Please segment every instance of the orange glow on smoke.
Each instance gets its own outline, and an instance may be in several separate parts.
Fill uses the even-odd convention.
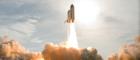
[[[52,44],[47,44],[47,45],[44,50],[43,53],[44,59],[47,60],[80,60],[81,56],[80,58],[80,50],[78,49],[72,48],[68,48],[61,46],[56,46]]]

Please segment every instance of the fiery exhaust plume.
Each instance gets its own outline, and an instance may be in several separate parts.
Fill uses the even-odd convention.
[[[74,23],[66,23],[68,24],[67,31],[68,29],[68,34],[67,41],[68,39],[67,44],[68,47],[73,47],[78,48],[78,43],[76,34],[75,27]]]

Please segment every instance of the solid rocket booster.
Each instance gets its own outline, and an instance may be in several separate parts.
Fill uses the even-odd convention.
[[[74,6],[73,3],[70,7],[70,8],[67,13],[67,18],[66,22],[69,23],[74,23],[75,16],[74,15]]]

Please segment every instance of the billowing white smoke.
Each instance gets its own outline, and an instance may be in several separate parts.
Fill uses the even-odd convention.
[[[78,43],[76,34],[75,27],[74,23],[67,23],[68,26],[67,27],[68,34],[67,32],[68,36],[67,37],[68,42],[67,40],[67,45],[68,47],[72,47],[77,48],[78,47]]]

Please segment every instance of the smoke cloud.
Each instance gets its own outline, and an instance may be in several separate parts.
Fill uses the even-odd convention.
[[[120,48],[118,53],[112,54],[109,56],[108,60],[140,60],[140,36],[138,36],[135,41],[135,43],[131,44],[126,44]]]
[[[62,44],[58,45],[50,43],[45,45],[45,47],[43,51],[41,52],[34,52],[26,50],[23,46],[19,45],[21,44],[17,42],[17,41],[9,39],[8,36],[5,36],[0,39],[1,40],[0,45],[0,60],[94,60],[92,59],[97,60],[102,60],[102,57],[98,54],[96,49],[94,48],[77,48],[67,47],[67,46]]]
[[[7,38],[9,37],[7,36],[5,36],[0,38],[0,60],[103,60],[101,56],[100,55],[99,53],[98,55],[98,50],[94,48],[77,48],[69,47],[63,44],[56,44],[50,43],[46,44],[44,49],[43,50],[43,51],[38,52],[34,52],[27,50],[19,43],[15,40]],[[109,56],[108,59],[109,60],[140,60],[140,36],[139,36],[135,39],[135,43],[127,44],[123,45],[119,50],[118,53],[114,53]]]
[[[0,60],[44,60],[41,53],[39,52],[31,52],[27,50],[23,47],[19,44],[21,43],[18,43],[18,42],[14,40],[10,40],[6,35],[5,37],[1,38],[0,47]]]
[[[42,53],[44,57],[44,60],[102,60],[102,57],[100,56],[95,48],[79,48],[67,47],[63,45],[48,44],[45,46],[45,48]]]

